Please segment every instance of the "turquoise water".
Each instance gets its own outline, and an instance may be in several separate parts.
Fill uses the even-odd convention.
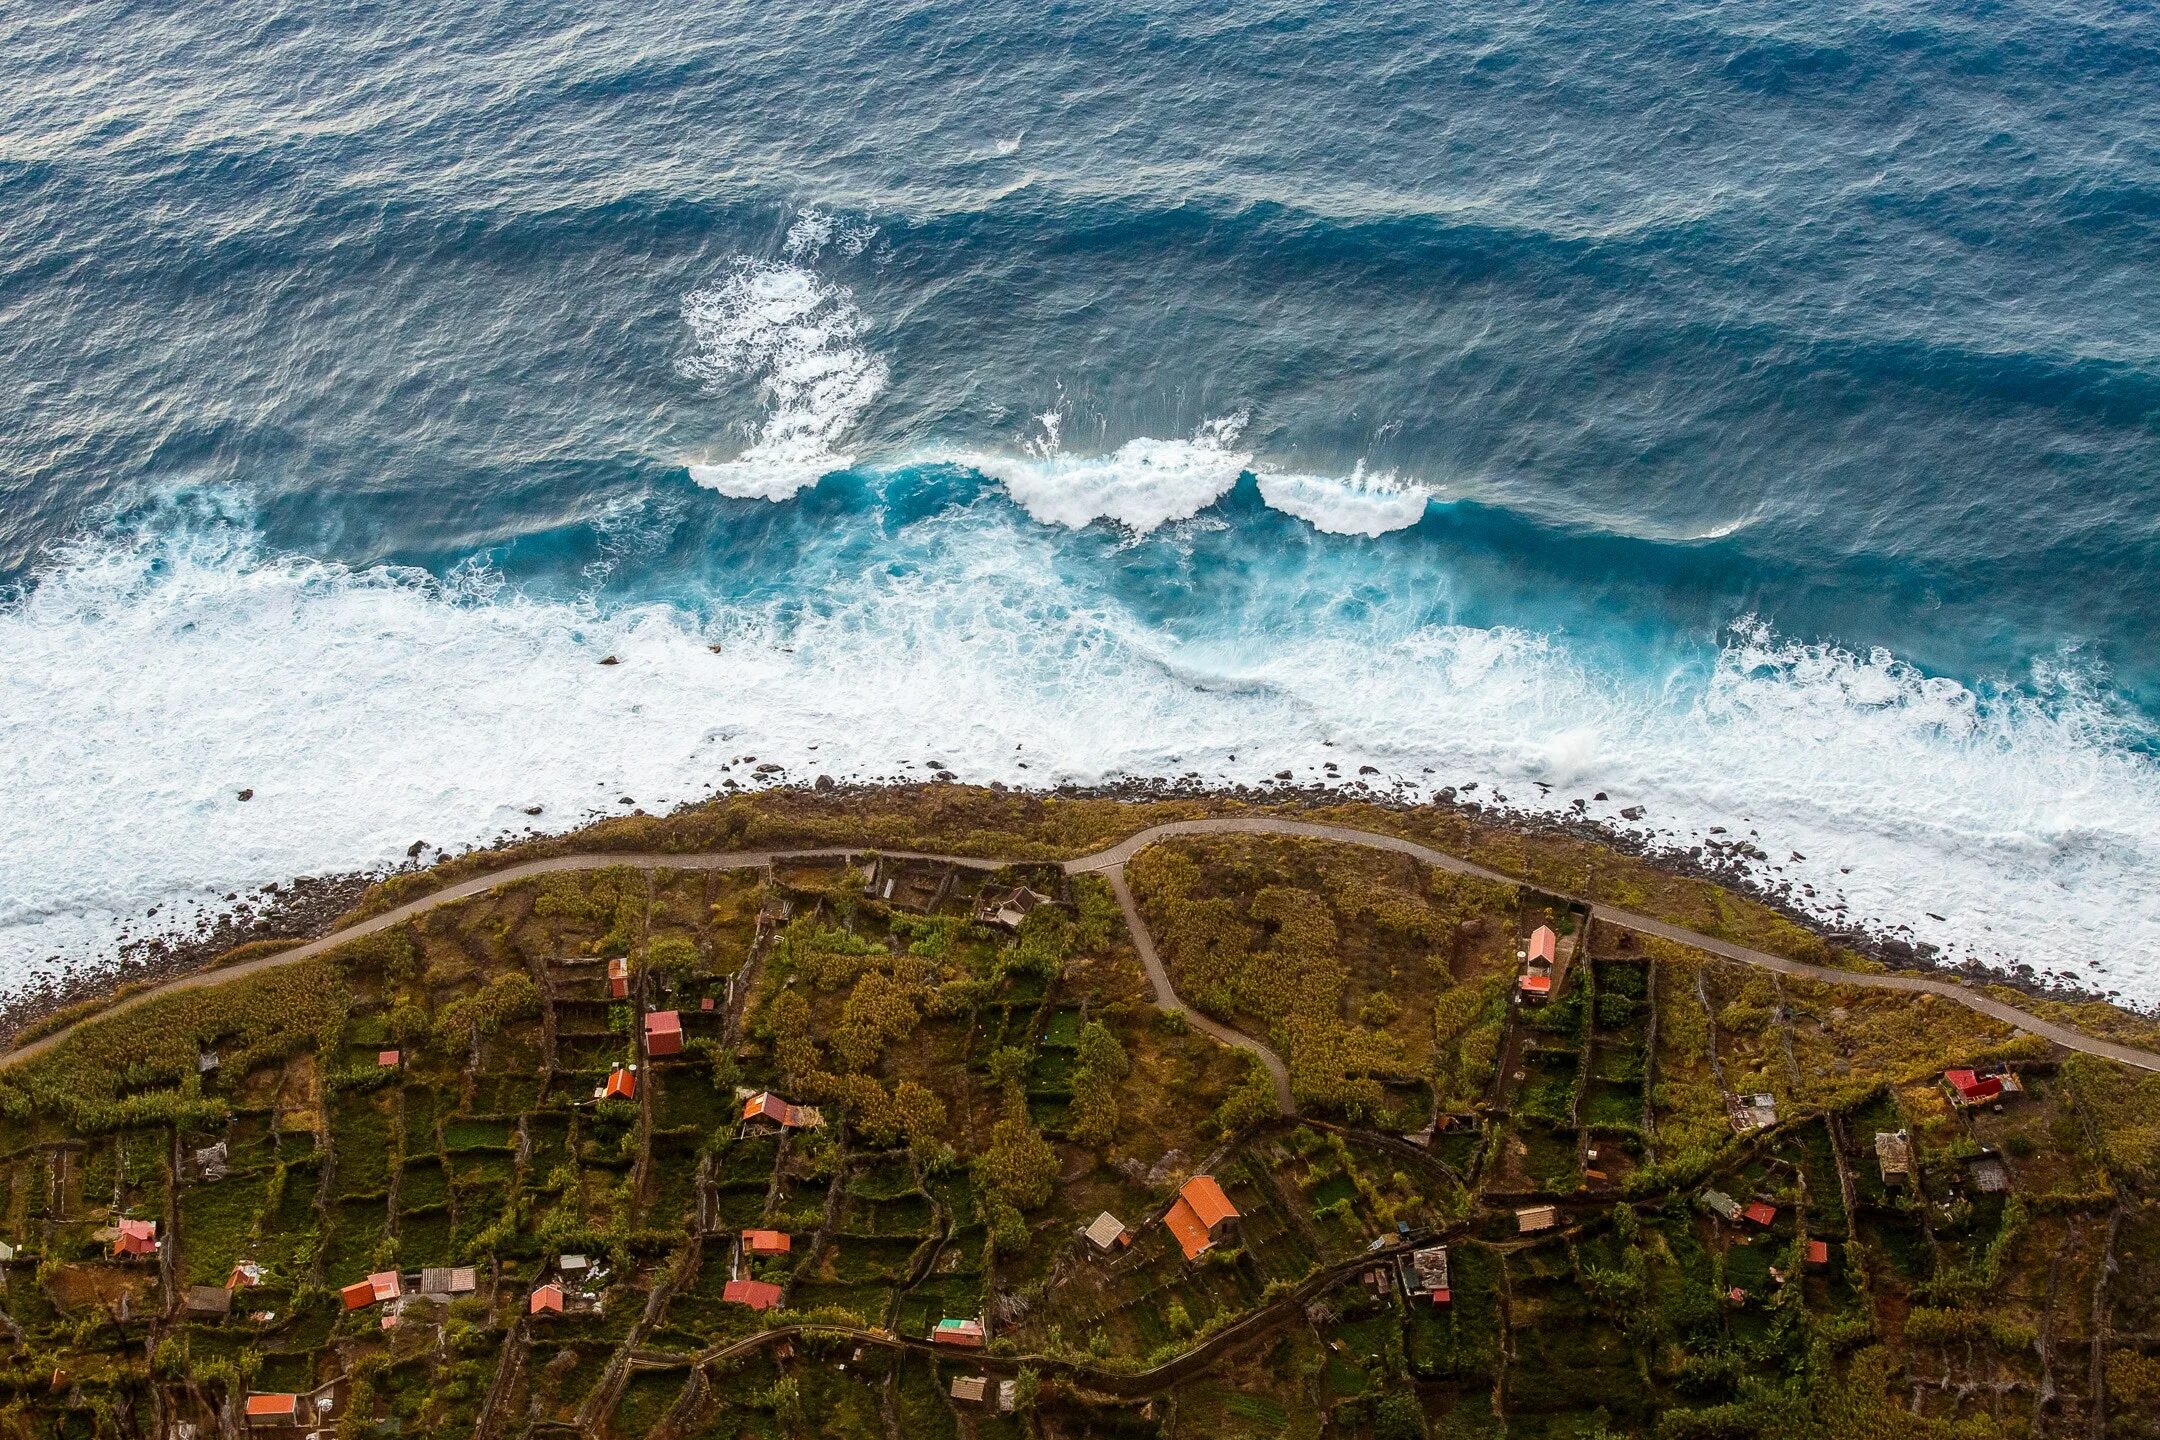
[[[0,449],[0,971],[13,980],[106,948],[129,915],[182,916],[246,887],[697,796],[777,762],[792,779],[923,775],[1044,785],[1138,776],[1357,778],[1407,796],[1474,784],[1482,801],[1587,813],[1684,846],[1723,826],[1831,917],[2160,999],[2155,644],[2160,28],[2141,7],[1577,7],[983,6],[659,6],[605,20],[568,7],[284,7],[233,14],[105,5],[0,18],[0,359],[12,397]]]

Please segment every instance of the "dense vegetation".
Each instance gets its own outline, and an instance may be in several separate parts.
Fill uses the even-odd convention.
[[[1776,977],[1599,925],[1562,895],[1441,875],[1400,857],[1330,844],[1244,837],[1167,842],[1136,857],[1126,877],[1182,996],[1285,1056],[1299,1115],[1281,1115],[1266,1070],[1157,1008],[1109,886],[1035,865],[996,875],[863,857],[744,871],[614,868],[558,873],[435,910],[325,957],[167,995],[77,1029],[50,1051],[0,1071],[0,1241],[0,1435],[220,1433],[250,1391],[326,1396],[335,1434],[766,1436],[1473,1436],[1846,1437],[2160,1434],[2160,1078],[2052,1051],[1954,1004]],[[1030,858],[1083,849],[1135,825],[1109,804],[899,795],[870,831],[919,840],[928,825]],[[723,807],[734,845],[833,839],[854,798]],[[1240,1214],[1220,1245],[1188,1262],[1157,1217],[1192,1174],[1212,1174]],[[473,1293],[345,1308],[339,1290],[376,1272],[474,1268]],[[1971,1109],[1952,1106],[1939,1076],[1948,1064],[2010,1065],[2025,1093]],[[1520,947],[1539,924],[1561,936],[1556,993],[1540,1006],[1515,1001]],[[1011,933],[972,918],[979,886],[1024,882],[1055,898]],[[1399,1248],[1449,1246],[1451,1303],[1405,1296]],[[744,1100],[768,1089],[822,1113],[814,1128],[743,1122]],[[222,1287],[239,1261],[260,1267],[223,1316],[189,1310],[191,1287]],[[956,1353],[927,1339],[940,1319],[982,1319],[988,1350]],[[1905,1132],[1913,1178],[1885,1184],[1873,1137]],[[114,1257],[119,1219],[157,1222],[155,1257]],[[647,1054],[646,1015],[680,1016],[680,1053]],[[743,1277],[779,1285],[781,1304],[761,1313],[726,1296]],[[1078,1233],[1107,1210],[1131,1232],[1105,1254]],[[1773,1207],[1766,1224],[1712,1213],[1717,1194]],[[1775,1121],[1740,1133],[1731,1107],[1762,1094]],[[786,1233],[784,1254],[744,1253],[744,1229]],[[1729,923],[1763,939],[1772,923],[1728,896]],[[530,1314],[535,1287],[563,1281],[564,1314]],[[1553,1227],[1520,1234],[1516,1210],[1549,1204]],[[630,1096],[595,1095],[635,1064]]]

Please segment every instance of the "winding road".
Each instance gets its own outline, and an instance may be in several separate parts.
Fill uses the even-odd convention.
[[[1139,852],[1160,841],[1183,836],[1255,834],[1324,840],[1404,854],[1443,871],[1514,885],[1522,880],[1403,838],[1339,825],[1266,817],[1220,817],[1155,825],[1095,854],[1059,862],[1067,875],[1101,874],[1119,902],[1159,1008],[1183,1016],[1197,1030],[1255,1055],[1268,1070],[1284,1114],[1296,1113],[1286,1066],[1266,1043],[1196,1012],[1179,998],[1125,880],[1124,867]],[[195,972],[127,997],[97,1014],[0,1055],[0,1068],[45,1054],[85,1023],[125,1012],[162,995],[226,981],[319,956],[353,940],[397,926],[424,912],[539,875],[620,866],[649,870],[724,870],[764,868],[779,860],[860,855],[874,847],[856,846],[693,854],[595,853],[564,855],[516,864],[445,888],[290,949],[223,968]],[[2085,1034],[1950,981],[1912,975],[1859,973],[1801,962],[1707,936],[1634,912],[1597,903],[1594,913],[1603,922],[1789,976],[1837,984],[1936,995],[2064,1047],[2146,1070],[2160,1071],[2160,1054]],[[933,861],[984,871],[1041,862],[882,849],[888,857]]]

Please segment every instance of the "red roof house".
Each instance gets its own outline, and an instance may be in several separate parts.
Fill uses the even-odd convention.
[[[153,1255],[158,1251],[156,1221],[122,1219],[118,1221],[112,1245],[112,1254],[116,1257],[141,1257]]]
[[[616,957],[607,961],[607,973],[611,998],[619,1000],[627,998],[629,975],[627,958]]]
[[[343,1286],[340,1292],[344,1307],[348,1310],[363,1308],[376,1302],[377,1298],[373,1285],[366,1280]]]
[[[297,1425],[298,1396],[294,1394],[263,1394],[248,1394],[245,1405],[245,1415],[250,1426]]]
[[[2003,1092],[2002,1082],[1998,1076],[1980,1076],[1970,1069],[1953,1069],[1945,1072],[1944,1079],[1951,1087],[1959,1101],[1968,1105],[1988,1102],[2000,1097]]]
[[[529,1313],[535,1315],[546,1313],[561,1314],[564,1309],[564,1295],[559,1283],[551,1283],[537,1288],[531,1295]]]
[[[1824,1240],[1808,1240],[1806,1247],[1806,1264],[1811,1267],[1819,1268],[1826,1267],[1829,1261],[1829,1246]]]
[[[1532,962],[1542,961],[1549,964],[1555,960],[1557,935],[1550,927],[1541,925],[1532,932],[1528,939],[1526,959]]]
[[[378,1052],[378,1067],[383,1068],[393,1068],[398,1066],[400,1062],[400,1051],[393,1049],[386,1049]]]
[[[815,1128],[821,1124],[822,1114],[814,1107],[794,1105],[767,1090],[751,1096],[745,1102],[742,1114],[744,1122],[763,1121],[785,1128]]]
[[[755,1280],[741,1279],[727,1282],[722,1295],[725,1302],[744,1304],[755,1310],[762,1311],[775,1307],[780,1303],[783,1293],[781,1286]]]
[[[766,1256],[791,1253],[791,1236],[783,1231],[752,1229],[741,1231],[741,1239],[745,1248],[751,1255]]]
[[[618,1098],[631,1099],[635,1097],[636,1086],[634,1073],[626,1069],[617,1068],[611,1072],[604,1087],[603,1098]]]
[[[649,1012],[645,1018],[646,1049],[649,1056],[664,1056],[680,1054],[682,1046],[682,1033],[679,1013],[674,1011]]]
[[[1519,978],[1519,989],[1527,996],[1542,997],[1549,995],[1551,990],[1551,976],[1544,974],[1526,974]]]
[[[1201,1175],[1188,1180],[1164,1217],[1164,1222],[1178,1242],[1189,1261],[1196,1259],[1225,1237],[1230,1221],[1237,1219],[1239,1214],[1213,1177]]]
[[[1746,1206],[1742,1213],[1746,1219],[1758,1225],[1767,1227],[1773,1224],[1777,1215],[1776,1207],[1764,1202],[1757,1201]]]
[[[398,1272],[379,1272],[368,1276],[368,1282],[375,1300],[379,1301],[397,1298],[401,1293],[400,1278]]]
[[[934,1342],[968,1348],[982,1348],[985,1342],[984,1329],[979,1319],[942,1318],[934,1327],[931,1337]]]

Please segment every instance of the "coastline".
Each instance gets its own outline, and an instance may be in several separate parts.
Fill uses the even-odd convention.
[[[1098,802],[1141,807],[1171,805],[1297,817],[1361,806],[1396,815],[1443,815],[1489,836],[1583,844],[1638,863],[1674,881],[1701,881],[1758,905],[1837,951],[1879,971],[1918,974],[1980,987],[2001,987],[2045,1004],[2119,1011],[2126,1020],[2150,1024],[2154,1018],[2096,990],[2044,980],[2029,966],[1991,966],[1977,961],[1941,962],[1931,946],[1910,943],[1887,929],[1828,925],[1796,897],[1793,886],[1748,868],[1764,857],[1744,839],[1712,837],[1701,845],[1673,848],[1580,814],[1532,812],[1496,807],[1445,790],[1430,800],[1408,800],[1348,778],[1335,784],[1206,786],[1192,780],[1135,778],[1098,785],[1029,789],[948,781],[787,783],[734,789],[663,812],[589,818],[564,831],[526,833],[396,866],[294,879],[232,898],[225,909],[188,932],[154,932],[127,941],[106,961],[75,962],[17,993],[0,998],[0,1046],[12,1046],[67,1019],[93,1014],[124,995],[320,938],[383,906],[391,889],[404,899],[429,889],[425,877],[452,870],[464,879],[532,856],[573,851],[580,836],[612,849],[608,833],[628,822],[679,823],[739,800],[778,806],[806,801],[822,806],[991,794],[1039,807],[1047,802]],[[1135,815],[1134,830],[1149,822]]]

